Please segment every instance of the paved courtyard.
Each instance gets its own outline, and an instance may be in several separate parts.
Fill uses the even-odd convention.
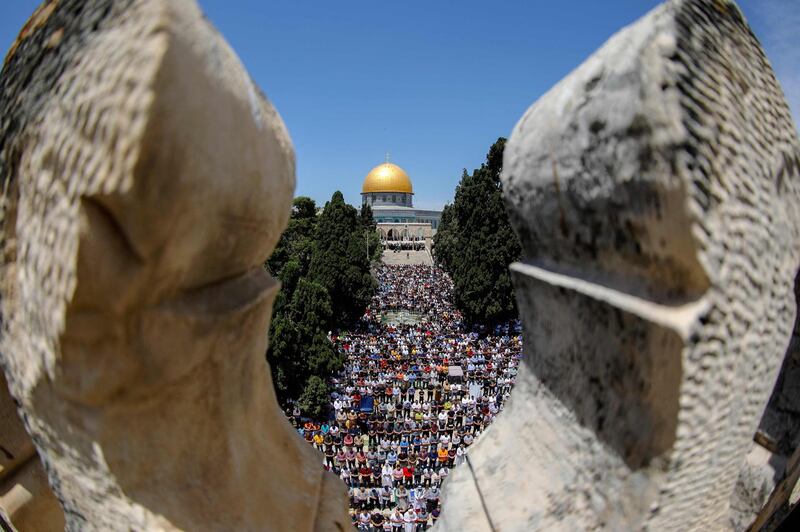
[[[407,250],[403,250],[399,252],[395,252],[390,250],[383,251],[382,262],[389,265],[433,265],[431,257],[427,250],[415,251]]]

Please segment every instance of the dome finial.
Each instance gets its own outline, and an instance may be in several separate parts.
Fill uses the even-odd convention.
[[[385,163],[389,163],[390,161],[390,153],[388,152],[386,152],[385,157]]]

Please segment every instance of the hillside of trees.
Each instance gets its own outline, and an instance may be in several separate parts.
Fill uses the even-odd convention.
[[[500,174],[502,170],[503,152],[506,139],[500,137],[490,148],[484,164],[469,175],[465,169],[455,192],[454,203],[445,206],[439,228],[434,238],[435,259],[438,265],[447,271],[453,280],[455,304],[469,323],[491,325],[516,317],[517,312],[508,265],[519,259],[521,251],[517,236],[511,228],[503,201]]]
[[[379,244],[371,211],[362,209],[361,213],[345,202],[341,192],[336,191],[319,214],[315,201],[307,197],[295,198],[289,224],[265,267],[282,282],[282,288],[275,302],[267,356],[280,403],[285,406],[289,399],[296,400],[305,415],[317,418],[322,416],[328,403],[329,379],[342,367],[343,361],[328,338],[329,331],[349,326],[361,317],[377,286],[370,272],[371,259],[379,253]]]

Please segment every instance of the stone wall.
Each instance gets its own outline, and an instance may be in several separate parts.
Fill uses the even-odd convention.
[[[726,528],[732,492],[792,334],[796,307],[793,285],[800,260],[798,202],[800,191],[800,143],[784,97],[760,46],[734,3],[725,1],[677,0],[666,3],[613,37],[601,49],[532,106],[515,128],[505,151],[503,185],[511,219],[523,244],[523,262],[512,266],[524,328],[525,362],[509,405],[469,454],[471,467],[456,472],[446,486],[442,530],[462,530],[475,521],[495,530],[552,529],[622,529],[685,530]]]
[[[800,312],[795,320],[794,331],[782,364],[779,376],[760,422],[755,439],[741,469],[731,501],[731,526],[737,530],[745,530],[764,505],[776,485],[783,477],[792,454],[800,443]],[[794,291],[796,302],[800,296],[800,275],[795,280]],[[797,500],[799,494],[792,499]]]
[[[262,267],[288,220],[294,186],[294,153],[283,122],[193,0],[65,0],[47,3],[25,30],[7,58],[0,79],[0,164],[3,262],[0,347],[3,369],[71,530],[219,529],[234,530],[329,530],[348,526],[346,491],[334,476],[323,472],[318,456],[291,428],[278,407],[264,356],[272,304],[279,286]]]

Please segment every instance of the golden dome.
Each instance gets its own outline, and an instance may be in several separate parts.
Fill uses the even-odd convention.
[[[409,177],[403,169],[396,165],[388,162],[379,165],[372,169],[365,178],[362,188],[362,193],[388,192],[413,193],[411,181]]]

